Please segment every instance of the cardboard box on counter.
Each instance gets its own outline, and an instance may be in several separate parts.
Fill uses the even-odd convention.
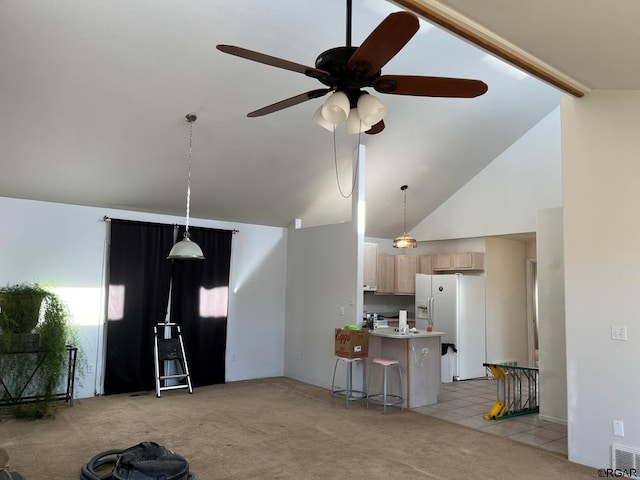
[[[366,358],[368,354],[369,331],[367,329],[357,330],[351,330],[336,328],[335,331],[335,355],[338,356],[348,358]]]

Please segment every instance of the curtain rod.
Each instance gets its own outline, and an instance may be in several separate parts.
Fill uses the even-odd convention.
[[[174,227],[178,227],[183,226],[180,224],[175,224],[177,223],[169,224],[154,222],[148,222],[135,220],[121,219],[115,219],[115,220],[131,222],[143,223],[155,225],[171,225]],[[105,215],[102,220],[106,222],[111,222],[112,218]],[[229,230],[233,234],[239,233],[239,230],[235,229],[231,229],[233,230]],[[209,227],[200,227],[196,225],[191,225],[192,227],[199,228],[211,228]],[[220,230],[227,230],[225,229],[217,229]]]

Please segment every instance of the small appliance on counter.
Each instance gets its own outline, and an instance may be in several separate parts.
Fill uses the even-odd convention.
[[[366,314],[364,321],[364,325],[370,329],[387,328],[389,327],[387,319],[382,315],[375,313],[373,314]]]

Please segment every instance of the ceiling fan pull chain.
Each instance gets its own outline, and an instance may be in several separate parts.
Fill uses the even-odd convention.
[[[361,132],[358,132],[357,147],[357,152],[356,165],[352,181],[352,187],[351,192],[347,195],[344,194],[341,187],[338,172],[337,157],[336,136],[335,134],[336,130],[334,126],[333,135],[334,157],[335,172],[338,188],[340,193],[342,197],[346,199],[351,197],[354,191],[358,176],[359,166],[359,154],[360,152],[359,147],[361,139]],[[361,130],[361,124],[359,129]]]

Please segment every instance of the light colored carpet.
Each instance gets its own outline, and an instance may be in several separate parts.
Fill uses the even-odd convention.
[[[185,457],[199,480],[232,479],[387,479],[392,477],[404,479],[584,479],[597,477],[595,470],[572,463],[560,455],[414,412],[394,408],[384,417],[379,406],[366,409],[363,402],[354,402],[348,411],[338,399],[331,400],[327,390],[286,378],[269,378],[199,388],[191,395],[182,390],[164,392],[159,400],[153,392],[141,396],[118,395],[78,400],[73,408],[61,404],[56,418],[32,421],[17,420],[3,416],[0,420],[0,445],[9,452],[11,468],[30,480],[70,480],[79,478],[81,466],[103,451],[126,448],[144,441],[154,441],[170,448]]]

